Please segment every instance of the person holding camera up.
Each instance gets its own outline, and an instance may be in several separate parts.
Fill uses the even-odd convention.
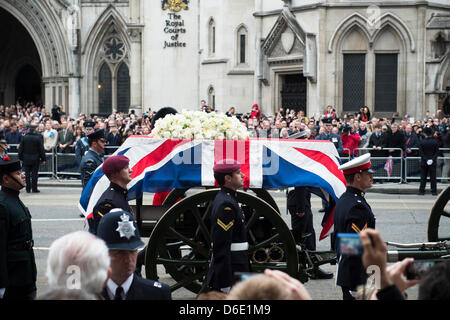
[[[371,165],[369,152],[348,162],[338,168],[342,170],[347,182],[347,190],[339,199],[336,205],[334,215],[334,232],[336,235],[340,233],[359,233],[368,228],[375,228],[375,218],[370,206],[364,198],[366,189],[372,187],[373,181],[373,171],[370,169]],[[338,251],[339,262],[338,267],[336,284],[341,286],[343,294],[343,300],[355,300],[356,288],[360,285],[365,283],[368,278],[362,263],[361,256],[355,255],[351,256],[345,255],[340,256]]]

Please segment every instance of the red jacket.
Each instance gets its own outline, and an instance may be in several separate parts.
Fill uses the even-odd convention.
[[[359,134],[355,133],[356,134],[349,134],[351,135],[343,134],[342,133],[341,138],[343,145],[344,151],[342,152],[346,155],[349,155],[349,151],[345,149],[349,149],[351,155],[357,155],[357,151],[358,145],[361,139],[360,138]]]

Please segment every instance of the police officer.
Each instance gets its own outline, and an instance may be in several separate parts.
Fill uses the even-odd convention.
[[[18,155],[19,159],[23,162],[23,167],[25,172],[26,180],[26,192],[29,193],[32,191],[34,193],[38,193],[40,192],[37,187],[38,185],[38,175],[39,167],[40,163],[45,164],[46,162],[46,158],[42,135],[35,132],[37,125],[29,125],[29,131],[22,139],[19,146],[19,150]]]
[[[247,231],[245,225],[245,217],[238,203],[236,190],[242,186],[244,175],[240,172],[241,164],[237,161],[225,159],[218,162],[213,167],[215,179],[221,188],[213,203],[211,215],[212,260],[207,275],[207,285],[211,288],[218,291],[229,292],[233,281],[233,274],[236,272],[248,272],[250,268],[248,253]]]
[[[104,148],[106,144],[105,134],[103,128],[94,132],[88,135],[88,141],[90,148],[83,157],[81,162],[80,167],[81,180],[83,189],[85,188],[89,180],[93,174],[96,168],[103,163],[104,152]]]
[[[421,178],[418,195],[425,195],[425,189],[428,173],[430,177],[430,183],[432,195],[437,195],[437,190],[436,169],[437,159],[439,152],[439,143],[433,136],[433,130],[429,127],[425,127],[423,131],[425,138],[420,141],[419,149],[419,153],[421,157]]]
[[[371,187],[373,183],[373,172],[370,168],[370,154],[368,153],[347,162],[338,168],[343,171],[347,184],[347,190],[339,199],[336,205],[334,215],[334,222],[335,234],[344,233],[357,233],[368,228],[375,228],[375,218],[370,206],[365,199],[365,190]],[[354,296],[357,286],[366,283],[367,276],[362,263],[361,256],[356,255],[354,256],[341,255],[339,260],[336,285],[341,286],[344,300],[354,300]]]
[[[120,208],[128,212],[132,212],[127,199],[128,190],[127,192],[127,185],[131,180],[131,175],[132,171],[129,167],[129,159],[123,155],[118,155],[114,156],[111,156],[105,160],[101,170],[107,177],[110,181],[110,185],[102,194],[93,209],[93,217],[87,220],[90,227],[89,232],[97,235],[97,229],[100,219],[114,208]]]
[[[120,209],[113,209],[105,216],[100,221],[98,228],[98,237],[104,240],[108,248],[111,261],[111,276],[106,283],[106,287],[102,292],[102,296],[107,300],[171,300],[171,292],[169,286],[158,282],[136,276],[134,272],[136,266],[137,252],[138,248],[143,246],[137,226],[134,218],[130,213]]]
[[[86,121],[84,121],[83,125],[85,129],[85,132],[86,136],[80,138],[77,142],[75,148],[75,154],[78,166],[79,165],[81,164],[82,158],[88,150],[89,148],[88,138],[87,136],[95,131],[94,127],[96,122],[89,120]]]
[[[36,269],[35,258],[33,250],[33,241],[31,223],[31,216],[28,209],[19,198],[20,190],[25,187],[25,178],[22,172],[20,162],[10,160],[9,157],[4,157],[0,162],[0,182],[1,186],[0,197],[0,299],[11,299],[18,300],[33,299],[36,295]]]

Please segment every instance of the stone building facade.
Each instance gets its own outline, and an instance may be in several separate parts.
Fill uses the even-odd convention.
[[[365,105],[377,116],[390,116],[395,112],[421,118],[426,110],[436,114],[442,100],[450,90],[450,6],[447,0],[386,0],[382,1],[318,0],[150,0],[0,0],[0,37],[4,45],[0,49],[0,103],[11,104],[19,98],[40,101],[47,106],[61,103],[72,117],[80,113],[107,114],[114,110],[128,111],[131,107],[139,113],[150,108],[156,110],[164,106],[173,106],[179,109],[198,109],[202,99],[223,112],[233,105],[238,112],[246,112],[257,102],[265,113],[272,114],[280,107],[302,109],[309,115],[323,112],[327,105],[333,105],[338,112],[355,112]]]

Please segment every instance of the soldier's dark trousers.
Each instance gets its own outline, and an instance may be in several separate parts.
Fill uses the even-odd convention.
[[[306,210],[305,214],[302,218],[294,214],[291,217],[291,222],[293,235],[296,243],[300,243],[303,241],[302,236],[304,234],[312,234],[304,240],[305,247],[310,250],[316,250],[316,238],[315,231],[313,225],[313,218],[312,214],[310,210]]]
[[[428,174],[429,174],[430,178],[430,182],[431,190],[434,193],[438,192],[437,191],[436,169],[436,165],[430,165],[432,166],[425,165],[421,165],[421,179],[420,183],[419,192],[424,193]]]
[[[28,192],[37,190],[38,181],[38,177],[39,163],[32,165],[24,165],[25,176],[26,180],[26,191]]]
[[[350,292],[350,288],[346,287],[341,287],[343,294],[343,300],[355,300],[355,299]]]
[[[33,283],[33,285],[26,286],[12,287],[7,287],[3,298],[5,300],[31,300],[35,299],[36,295],[36,287]]]

